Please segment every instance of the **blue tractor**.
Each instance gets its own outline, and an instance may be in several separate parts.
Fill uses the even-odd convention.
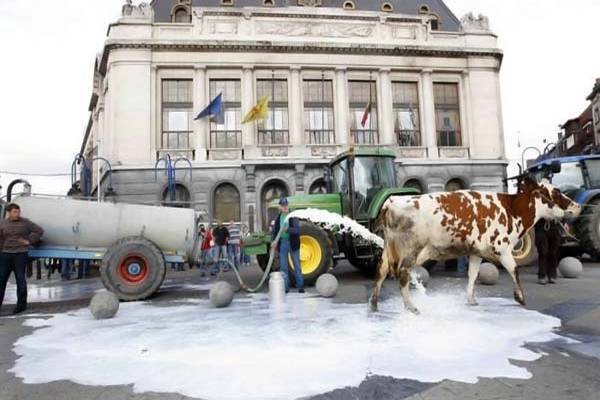
[[[545,178],[550,180],[552,184],[573,200],[584,206],[584,210],[580,216],[574,220],[566,222],[567,231],[563,235],[561,250],[561,256],[580,256],[585,253],[592,257],[596,261],[600,261],[600,155],[581,155],[575,156],[540,160],[526,170],[539,181]],[[551,167],[560,162],[560,172],[555,168]]]

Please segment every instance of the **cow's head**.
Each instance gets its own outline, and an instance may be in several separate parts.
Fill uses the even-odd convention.
[[[576,217],[581,213],[582,207],[577,203],[573,201],[562,193],[559,189],[553,186],[550,182],[544,179],[539,184],[529,178],[524,178],[519,184],[519,192],[524,193],[529,195],[530,199],[534,201],[536,210],[536,214],[539,218],[550,219],[559,219],[567,217]]]

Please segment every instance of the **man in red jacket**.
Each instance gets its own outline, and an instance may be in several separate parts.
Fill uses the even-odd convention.
[[[15,274],[17,286],[17,305],[12,314],[18,314],[26,310],[27,306],[27,293],[26,268],[28,261],[28,252],[29,246],[37,244],[43,234],[43,229],[29,220],[21,217],[21,212],[20,207],[16,204],[9,204],[6,209],[8,215],[7,219],[0,221],[0,308],[2,305],[6,288],[11,272]]]

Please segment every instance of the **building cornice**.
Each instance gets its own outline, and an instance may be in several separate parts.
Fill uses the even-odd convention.
[[[485,57],[494,57],[501,64],[503,57],[503,52],[499,49],[440,47],[412,45],[397,45],[365,44],[358,46],[351,44],[301,43],[275,43],[268,41],[245,42],[241,41],[180,41],[176,42],[155,40],[142,41],[136,40],[120,40],[114,41],[108,40],[105,46],[100,67],[100,73],[105,76],[110,52],[117,49],[139,49],[156,51],[199,52],[238,52],[273,53],[291,53],[365,55],[396,56],[410,56],[452,58]]]

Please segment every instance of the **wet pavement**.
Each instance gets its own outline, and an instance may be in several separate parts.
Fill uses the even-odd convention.
[[[535,268],[524,269],[521,275],[527,299],[527,308],[560,318],[563,326],[558,333],[566,337],[577,339],[579,343],[568,343],[561,341],[527,345],[543,356],[534,362],[512,361],[516,365],[526,367],[533,376],[526,380],[499,378],[482,378],[475,384],[466,384],[447,380],[434,384],[369,375],[358,387],[342,388],[310,398],[315,400],[376,399],[400,399],[421,400],[454,399],[538,399],[543,400],[566,399],[600,400],[600,294],[600,264],[587,263],[584,278],[573,280],[560,279],[557,285],[540,286],[535,283]],[[30,399],[34,400],[75,399],[188,399],[178,394],[170,393],[150,393],[134,394],[131,386],[88,386],[66,381],[30,385],[6,371],[13,367],[17,355],[11,350],[18,339],[31,333],[34,329],[23,325],[23,321],[30,315],[73,311],[86,306],[94,292],[102,288],[99,278],[62,282],[58,279],[47,281],[29,281],[29,314],[15,318],[4,316],[0,321],[0,400]],[[180,300],[183,302],[191,298],[206,298],[212,281],[200,277],[198,271],[169,272],[165,284],[158,295],[153,298],[152,304],[168,307]],[[343,263],[335,272],[341,283],[336,302],[345,303],[366,303],[372,282]],[[454,287],[463,290],[467,279],[455,277],[453,272],[435,272],[427,289],[430,293]],[[491,287],[477,286],[478,297],[499,297],[512,298],[512,287],[508,276],[502,272],[499,284]],[[7,288],[7,297],[0,315],[7,315],[15,301],[13,284]],[[398,296],[397,281],[386,281],[381,297]],[[251,285],[259,280],[260,274],[256,266],[242,272]],[[233,275],[228,272],[219,278],[235,283]],[[319,377],[305,377],[302,379],[319,379]]]

